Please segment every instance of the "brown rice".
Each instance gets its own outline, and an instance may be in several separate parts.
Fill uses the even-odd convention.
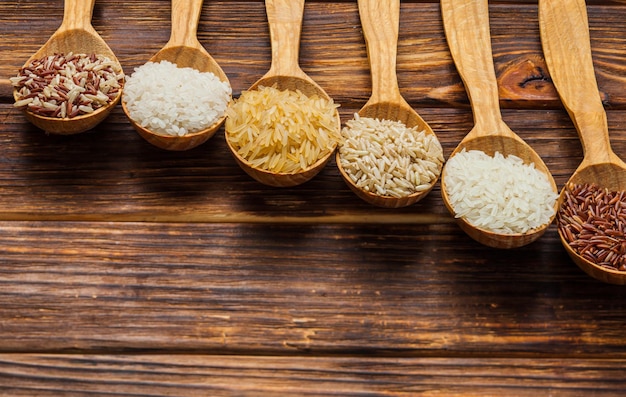
[[[340,164],[355,185],[364,190],[381,196],[404,197],[417,192],[428,190],[440,175],[444,159],[442,148],[436,136],[420,131],[417,127],[409,128],[402,122],[362,117],[355,113],[354,118],[347,122],[342,131],[342,140],[339,149]]]

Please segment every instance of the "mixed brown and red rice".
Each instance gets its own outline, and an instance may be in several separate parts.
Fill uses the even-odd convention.
[[[61,118],[71,118],[84,114],[92,113],[99,108],[116,99],[121,92],[124,80],[124,76],[118,64],[105,56],[94,54],[57,54],[35,59],[20,69],[17,77],[12,77],[11,81],[17,92],[16,99],[14,106],[42,116]]]

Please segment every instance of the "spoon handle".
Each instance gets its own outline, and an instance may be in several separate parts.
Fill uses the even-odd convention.
[[[493,60],[491,45],[488,6],[487,0],[441,0],[441,9],[445,32],[449,48],[459,74],[465,86],[473,111],[475,127],[472,131],[496,132],[500,134],[507,131],[502,131],[502,120],[500,111],[498,89]]]
[[[95,0],[64,0],[64,15],[60,30],[66,30],[91,30],[95,31],[92,26],[91,22],[93,14],[93,9],[95,4]]]
[[[552,79],[561,99],[577,130],[582,144],[586,160],[595,163],[606,162],[612,155],[609,138],[606,114],[601,101],[593,65],[585,0],[539,0],[539,20],[541,39],[546,63]]]
[[[175,46],[198,47],[199,43],[197,37],[197,29],[202,9],[203,0],[172,0],[171,5],[171,34],[167,46]]]
[[[268,74],[279,75],[292,75],[302,76],[304,73],[298,64],[300,40],[305,0],[266,0],[265,2],[270,34],[271,46],[272,52],[270,69]]]
[[[358,0],[359,14],[367,48],[367,52],[371,70],[372,88],[371,102],[396,102],[402,100],[398,84],[396,72],[397,50],[399,28],[400,0],[389,0],[385,1],[375,0]]]

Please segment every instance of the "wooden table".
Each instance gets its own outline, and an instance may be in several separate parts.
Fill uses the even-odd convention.
[[[344,185],[333,161],[314,180],[294,188],[270,188],[253,181],[237,165],[225,145],[223,129],[204,145],[186,152],[167,152],[151,146],[134,132],[119,106],[96,130],[74,136],[49,136],[27,123],[13,105],[8,79],[59,25],[63,15],[63,0],[0,1],[0,370],[0,394],[10,396],[124,395],[144,396],[295,395],[612,395],[626,392],[626,288],[597,282],[577,268],[562,249],[554,224],[538,242],[515,250],[495,250],[476,243],[460,230],[442,204],[439,183],[427,198],[412,207],[395,210],[376,208],[361,201]],[[492,42],[504,120],[544,158],[560,188],[582,159],[582,145],[548,78],[540,43],[536,0],[505,0],[490,2]],[[402,1],[398,69],[401,92],[438,134],[447,157],[473,124],[467,98],[447,47],[437,1]],[[306,3],[300,58],[302,68],[340,104],[344,123],[370,96],[369,72],[356,1],[319,1]],[[263,1],[206,1],[199,26],[199,39],[228,74],[236,97],[269,69],[269,38]],[[594,62],[616,153],[626,157],[626,5],[623,1],[589,0],[588,9]],[[157,51],[169,38],[170,3],[166,0],[110,1],[97,1],[92,24],[119,57],[127,75]]]

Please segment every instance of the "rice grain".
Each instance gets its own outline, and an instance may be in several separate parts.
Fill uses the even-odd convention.
[[[275,87],[260,87],[256,90],[243,91],[241,95],[227,111],[227,119],[225,125],[226,138],[239,155],[250,163],[253,167],[277,173],[294,173],[308,168],[334,150],[341,135],[336,127],[336,110],[338,106],[332,101],[316,96],[309,97],[298,90],[280,90]]]
[[[143,127],[153,132],[168,136],[182,136],[208,128],[223,117],[230,101],[232,89],[229,84],[220,80],[216,75],[210,72],[202,72],[189,67],[179,67],[175,64],[168,61],[149,62],[135,69],[133,74],[127,78],[123,99],[131,119]]]
[[[497,151],[492,157],[480,150],[467,151],[464,149],[448,160],[444,174],[444,182],[449,201],[457,218],[462,218],[476,227],[498,233],[507,234],[525,233],[548,223],[555,213],[555,204],[558,197],[545,174],[536,169],[533,164],[525,164],[519,157],[511,155],[505,157]]]
[[[559,230],[571,248],[581,256],[599,266],[613,270],[626,271],[626,191],[611,191],[593,184],[568,184],[564,191],[564,199],[557,215],[557,223]]]
[[[58,118],[72,118],[85,114],[91,113],[113,101],[120,95],[124,80],[124,76],[117,63],[105,56],[97,54],[77,54],[70,53],[50,55],[33,60],[19,70],[18,76],[10,78],[11,83],[16,90],[16,101],[13,106],[43,116]]]
[[[357,187],[378,195],[400,198],[429,189],[440,174],[444,160],[442,148],[436,137],[423,131],[419,131],[417,127],[410,128],[398,121],[361,117],[356,113],[353,119],[347,122],[342,131],[342,139],[339,149],[339,155],[342,168]]]

